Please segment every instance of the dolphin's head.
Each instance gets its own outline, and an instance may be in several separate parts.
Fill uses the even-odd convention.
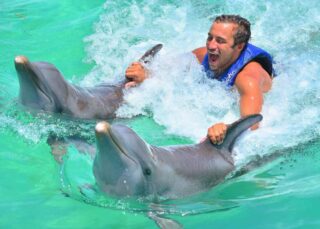
[[[110,125],[106,122],[99,122],[96,126],[97,152],[94,162],[93,170],[97,183],[102,190],[103,191],[112,195],[121,196],[144,196],[150,194],[150,186],[148,179],[154,169],[154,165],[152,157],[152,153],[148,145],[131,129],[123,125]]]
[[[17,56],[14,61],[16,70],[18,75],[20,87],[20,91],[19,96],[22,104],[35,109],[50,110],[54,110],[54,99],[52,93],[47,84],[47,79],[46,81],[45,76],[37,66],[37,64],[32,63],[24,56]]]

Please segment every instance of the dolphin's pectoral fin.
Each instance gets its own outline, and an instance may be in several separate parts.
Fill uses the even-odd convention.
[[[52,133],[48,136],[47,140],[47,144],[50,146],[52,155],[53,155],[55,160],[60,164],[62,164],[63,160],[63,156],[66,154],[68,145],[65,140],[66,139],[57,136],[56,134]]]
[[[163,229],[180,229],[184,227],[178,222],[172,219],[169,219],[159,215],[159,214],[149,211],[147,214],[150,219],[154,220],[159,227]]]
[[[72,146],[76,148],[78,152],[85,154],[89,154],[92,158],[95,156],[96,152],[95,146],[91,144],[86,140],[78,136],[60,137],[55,134],[56,133],[50,133],[47,139],[47,143],[50,147],[51,148],[51,152],[57,162],[61,164],[63,161],[63,157],[68,151],[68,147]]]
[[[79,191],[83,196],[88,198],[89,197],[93,194],[91,193],[97,193],[99,192],[96,186],[88,183],[86,183],[80,186],[78,186]]]

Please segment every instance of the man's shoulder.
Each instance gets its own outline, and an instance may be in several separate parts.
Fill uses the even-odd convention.
[[[248,74],[253,76],[258,75],[265,74],[269,75],[261,65],[261,64],[255,61],[252,61],[250,62],[244,66],[242,70],[240,71],[238,75],[240,75],[244,74],[248,75]]]
[[[196,57],[198,59],[199,63],[202,63],[203,60],[207,52],[207,51],[206,47],[199,47],[201,48],[194,49],[192,52]]]
[[[255,85],[261,87],[262,87],[263,91],[268,91],[271,87],[272,79],[271,81],[271,77],[266,70],[257,62],[253,61],[249,63],[238,73],[235,83],[236,87],[239,88],[247,87],[250,85]]]

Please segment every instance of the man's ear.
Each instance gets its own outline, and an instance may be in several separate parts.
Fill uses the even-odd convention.
[[[245,43],[243,42],[237,45],[237,49],[240,51],[242,51],[245,45]]]

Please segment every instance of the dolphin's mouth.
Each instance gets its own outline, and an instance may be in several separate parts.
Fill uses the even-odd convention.
[[[34,85],[32,87],[36,89],[40,95],[46,98],[48,103],[54,103],[53,98],[46,92],[48,91],[43,88],[43,84],[40,81],[40,79],[37,75],[34,70],[34,68],[27,58],[23,56],[17,56],[15,59],[15,66],[18,73],[19,77],[23,81],[28,81],[28,79],[24,79],[22,78],[26,78],[26,75]]]
[[[96,126],[96,133],[101,135],[102,134],[106,136],[114,145],[116,149],[126,157],[135,163],[138,164],[136,160],[131,156],[125,148],[121,146],[120,142],[115,134],[113,134],[111,125],[108,123],[104,121],[103,122],[99,122]]]

